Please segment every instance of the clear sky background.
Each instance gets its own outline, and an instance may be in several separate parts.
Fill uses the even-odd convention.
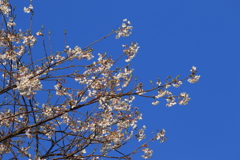
[[[240,45],[240,0],[123,0],[119,1],[115,0],[43,0],[39,1],[33,0],[34,12],[33,25],[36,32],[41,29],[41,24],[45,25],[45,31],[51,30],[53,47],[53,51],[62,50],[64,46],[63,30],[67,29],[67,42],[72,48],[77,45],[84,47],[95,40],[104,36],[121,25],[122,19],[128,18],[133,26],[133,34],[128,38],[122,38],[115,40],[113,36],[93,46],[95,55],[100,52],[106,52],[114,57],[122,53],[122,44],[129,44],[133,41],[138,42],[141,47],[131,66],[135,69],[133,74],[138,76],[139,81],[144,83],[146,88],[150,86],[149,79],[155,81],[157,76],[163,79],[170,75],[175,76],[179,74],[183,77],[190,75],[189,71],[194,64],[197,68],[202,79],[196,84],[191,84],[184,82],[180,88],[172,90],[174,94],[186,91],[192,99],[186,107],[177,105],[170,108],[166,108],[164,98],[157,107],[151,105],[151,100],[138,98],[133,105],[138,106],[143,113],[143,119],[140,124],[147,126],[148,137],[151,138],[151,131],[164,128],[167,133],[168,140],[161,144],[157,142],[152,143],[151,147],[154,151],[153,160],[235,160],[240,159],[240,96],[239,92],[240,86],[240,65],[239,61]],[[23,7],[29,5],[29,0],[12,0],[12,3],[18,5],[17,12],[21,13],[17,18],[17,24],[21,29],[29,25],[25,23],[29,18],[29,14],[23,14]],[[142,159],[137,156],[133,159]]]

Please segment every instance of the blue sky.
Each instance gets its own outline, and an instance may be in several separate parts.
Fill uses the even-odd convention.
[[[114,0],[90,0],[86,1],[80,0],[68,0],[52,1],[42,0],[33,2],[34,9],[33,30],[38,31],[44,23],[45,31],[51,30],[53,50],[62,50],[64,46],[63,30],[67,29],[67,42],[72,47],[77,45],[84,47],[93,41],[107,34],[121,25],[122,19],[128,18],[133,26],[133,34],[129,37],[115,40],[113,36],[93,46],[95,54],[106,51],[110,55],[117,56],[122,53],[122,44],[129,44],[133,41],[138,42],[141,47],[135,59],[130,63],[134,70],[134,75],[138,76],[138,80],[149,86],[149,80],[155,80],[158,75],[162,80],[170,75],[174,77],[179,74],[183,77],[188,75],[190,70],[193,65],[197,67],[202,79],[196,84],[189,84],[185,81],[180,88],[171,90],[175,93],[187,91],[192,99],[187,106],[175,106],[167,108],[163,99],[158,106],[151,106],[151,100],[137,99],[134,104],[143,112],[143,121],[139,124],[145,124],[150,135],[151,131],[164,128],[167,132],[168,141],[161,144],[154,142],[151,147],[154,151],[153,160],[163,159],[168,160],[212,160],[239,159],[240,155],[240,110],[239,93],[240,45],[240,1],[236,0],[125,0],[118,1]],[[18,14],[17,21],[18,27],[23,28],[28,25],[22,22],[29,20],[29,14]],[[12,3],[17,5],[18,12],[22,12],[24,6],[28,7],[29,1],[25,0],[20,1],[12,0]]]

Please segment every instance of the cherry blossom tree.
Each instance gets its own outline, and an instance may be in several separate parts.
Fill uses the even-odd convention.
[[[31,27],[25,31],[18,29],[15,19],[14,9],[9,0],[0,0],[0,8],[2,29],[0,31],[0,70],[1,74],[0,83],[0,155],[1,159],[8,157],[15,159],[22,158],[36,160],[55,159],[87,159],[91,160],[104,159],[130,159],[135,154],[142,152],[140,156],[145,159],[149,159],[153,153],[149,145],[151,141],[165,142],[166,138],[164,129],[158,131],[151,137],[146,138],[145,131],[147,126],[139,126],[138,121],[142,119],[142,114],[137,108],[131,105],[135,99],[140,97],[145,98],[152,99],[152,105],[158,105],[159,101],[166,101],[166,106],[171,107],[176,104],[183,105],[187,105],[190,99],[186,91],[177,96],[169,90],[174,87],[178,88],[182,85],[183,81],[187,81],[191,83],[196,83],[200,77],[197,73],[196,67],[193,66],[189,75],[182,79],[178,76],[174,78],[169,78],[163,83],[159,78],[151,82],[153,87],[147,88],[133,76],[133,70],[129,63],[136,55],[140,47],[135,41],[128,45],[122,45],[123,49],[123,53],[116,60],[105,54],[93,52],[92,45],[115,34],[116,39],[123,37],[128,37],[132,32],[133,28],[128,20],[124,19],[120,27],[112,31],[107,35],[82,48],[78,46],[71,47],[67,45],[62,51],[50,53],[44,52],[38,60],[34,60],[33,50],[35,45],[42,42],[44,50],[46,46],[44,40],[45,35],[43,28],[36,33],[33,33]],[[131,141],[136,141],[140,147],[134,148],[127,153],[121,151],[122,147],[127,145]],[[33,5],[23,8],[23,12],[33,15]],[[121,66],[115,64],[120,61],[124,61],[125,65]]]

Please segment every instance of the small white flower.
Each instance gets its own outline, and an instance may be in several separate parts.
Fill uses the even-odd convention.
[[[176,105],[175,98],[173,97],[169,97],[171,98],[166,99],[167,103],[166,106],[169,107],[173,107],[171,106]]]
[[[188,79],[188,82],[193,83],[195,83],[199,81],[200,75],[196,76],[193,77]]]
[[[155,83],[159,86],[161,86],[161,81],[160,80]]]
[[[144,155],[142,155],[142,158],[147,159],[151,158],[153,151],[154,150],[149,150],[149,148],[145,148],[141,150],[144,152]]]
[[[166,132],[163,128],[158,134],[157,132],[156,139],[159,140],[160,140],[160,138],[164,137]]]
[[[36,34],[36,35],[40,36],[43,35],[39,30]]]
[[[80,152],[83,153],[83,154],[87,152],[86,151],[85,149]]]
[[[154,97],[156,98],[160,98],[166,95],[172,95],[172,93],[166,90],[164,91],[159,90],[158,93],[158,95]]]
[[[16,23],[14,22],[7,22],[7,26],[9,27],[16,26]]]
[[[24,7],[24,12],[26,13],[30,13],[30,12],[33,8],[34,7],[30,4],[28,8]]]
[[[166,89],[170,87],[172,85],[167,84],[163,87]]]
[[[185,92],[184,92],[180,94],[180,97],[184,98],[178,102],[180,103],[178,104],[183,105],[187,105],[189,100],[192,98],[189,98],[187,93]]]
[[[28,8],[24,7],[24,12],[26,13],[30,13],[31,10]]]
[[[126,23],[122,23],[122,27],[125,28],[127,26]]]
[[[182,81],[179,81],[175,83],[172,85],[177,88],[182,84]]]
[[[30,129],[27,129],[26,134],[29,139],[32,139],[32,135],[30,133]]]
[[[123,22],[127,22],[127,19],[123,19]]]
[[[156,105],[159,104],[159,101],[156,101],[152,102],[152,105]]]
[[[33,7],[30,3],[29,8],[30,9],[31,9],[32,11]]]
[[[189,71],[193,72],[191,71],[196,71],[197,67],[193,66],[192,65],[192,69]]]

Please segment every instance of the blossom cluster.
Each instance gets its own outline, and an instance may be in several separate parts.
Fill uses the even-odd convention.
[[[153,150],[150,150],[149,148],[145,148],[141,150],[144,152],[144,155],[141,156],[145,159],[147,159],[151,158],[152,154],[153,154]]]
[[[67,53],[69,57],[73,58],[77,58],[79,60],[84,59],[91,60],[93,58],[95,57],[91,54],[91,52],[86,51],[82,51],[80,47],[77,46],[73,49],[69,48],[69,46],[66,46],[67,50],[68,49]]]
[[[16,85],[17,86],[16,89],[18,89],[19,93],[24,96],[29,97],[32,95],[36,94],[37,93],[33,91],[37,91],[41,89],[42,87],[41,83],[39,79],[39,76],[34,75],[31,71],[29,74],[28,69],[29,68],[23,67],[19,70],[19,74],[16,75],[17,80]]]
[[[144,139],[145,137],[146,139],[146,135],[144,134],[144,130],[146,130],[146,126],[143,126],[138,132],[138,138],[137,136],[138,140],[139,141],[140,141]]]
[[[11,126],[12,122],[17,121],[18,121],[18,118],[14,116],[13,115],[9,109],[5,111],[1,111],[0,116],[0,124],[1,128],[2,126],[6,127],[6,128]]]
[[[32,3],[31,5],[30,3],[29,7],[24,7],[24,12],[26,13],[30,13],[33,9]]]
[[[178,80],[179,76],[177,76],[176,79],[172,79],[172,82],[169,82],[163,85],[162,84],[162,83],[159,78],[158,81],[155,83],[159,86],[156,88],[161,88],[159,89],[158,90],[158,94],[152,98],[154,98],[154,100],[152,103],[152,105],[156,105],[159,104],[159,101],[155,99],[161,98],[165,98],[167,102],[166,105],[168,107],[172,107],[172,106],[177,104],[176,100],[175,102],[176,97],[180,100],[177,102],[181,105],[187,105],[190,99],[188,94],[185,92],[180,93],[180,95],[178,96],[174,95],[168,90],[167,89],[172,86],[177,88],[181,85],[183,84],[182,81],[183,80]],[[191,70],[190,69],[191,74],[189,77],[188,82],[193,83],[199,82],[198,81],[201,75],[195,75],[197,72],[196,68],[194,65]],[[163,90],[164,89],[166,90]]]
[[[16,23],[14,22],[12,17],[10,17],[8,22],[7,23],[8,28],[9,27],[16,26]],[[13,39],[9,37],[10,41],[13,41],[10,39]]]
[[[132,42],[132,43],[129,47],[130,48],[126,49],[123,50],[126,55],[127,55],[127,59],[124,61],[129,62],[135,57],[136,53],[137,55],[138,50],[140,47],[139,48],[138,43],[136,43]],[[128,47],[127,46],[128,45],[123,45],[124,48]]]
[[[130,36],[131,32],[132,34],[131,30],[134,28],[131,26],[131,22],[126,19],[124,19],[121,27],[119,27],[119,29],[115,32],[117,33],[116,38],[117,39],[119,39],[121,37],[126,37]]]
[[[33,36],[27,35],[22,33],[22,31],[20,30],[16,33],[10,33],[3,30],[0,30],[0,47],[3,47],[5,51],[0,55],[0,60],[5,60],[3,61],[11,60],[14,62],[16,62],[19,56],[20,58],[26,51],[26,45],[28,45],[32,46],[35,44],[36,40],[37,39]],[[12,42],[16,42],[15,45],[13,43],[9,43],[9,41]],[[13,23],[12,21],[11,23]],[[15,49],[12,49],[13,48]]]
[[[195,70],[197,69],[194,65],[190,71],[192,72],[191,78],[190,78],[187,80],[191,83],[195,83],[199,81],[200,77],[200,75],[196,75],[194,74],[198,71]]]
[[[0,11],[7,16],[10,14],[8,13],[12,10],[9,8],[9,3],[6,1],[0,0]]]

